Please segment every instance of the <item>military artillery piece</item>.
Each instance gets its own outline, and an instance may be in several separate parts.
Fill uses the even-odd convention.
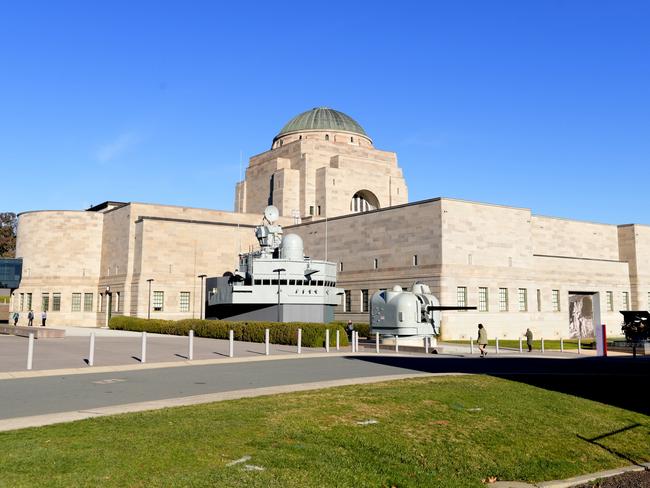
[[[644,355],[650,355],[650,312],[646,311],[620,311],[624,318],[622,329],[626,338],[626,343],[614,345],[623,345],[626,347],[632,347],[633,352],[633,356],[636,356],[637,348],[644,348]]]

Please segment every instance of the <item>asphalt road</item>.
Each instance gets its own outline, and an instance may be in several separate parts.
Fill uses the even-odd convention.
[[[342,379],[404,374],[417,372],[436,373],[473,373],[494,375],[588,398],[644,413],[650,414],[650,404],[640,395],[650,376],[650,361],[645,359],[610,358],[604,359],[590,358],[568,359],[548,358],[502,357],[481,359],[444,356],[420,357],[362,355],[358,356],[291,359],[254,362],[207,365],[194,365],[180,367],[0,380],[0,419],[4,419],[82,410],[141,402],[247,389]]]

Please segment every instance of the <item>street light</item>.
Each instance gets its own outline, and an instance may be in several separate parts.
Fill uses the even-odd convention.
[[[200,319],[203,319],[203,310],[204,306],[203,297],[203,292],[204,288],[203,281],[207,276],[206,274],[201,274],[197,276],[197,277],[201,279],[200,300]]]
[[[277,283],[278,285],[277,292],[277,322],[280,322],[280,273],[282,272],[286,272],[286,268],[279,268],[273,270],[274,274],[276,271],[278,275]]]
[[[151,283],[155,280],[152,278],[146,280],[148,283],[148,317],[146,318],[150,319],[151,309]]]

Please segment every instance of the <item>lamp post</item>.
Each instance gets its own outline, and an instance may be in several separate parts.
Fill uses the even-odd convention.
[[[201,274],[197,276],[197,277],[201,279],[200,300],[200,320],[204,319],[203,314],[204,304],[203,300],[204,280],[207,276],[206,274]]]
[[[273,270],[273,272],[277,272],[278,276],[277,282],[278,286],[277,291],[277,322],[280,322],[280,296],[281,298],[280,291],[281,291],[280,286],[280,273],[282,272],[286,272],[286,268],[278,268]]]
[[[148,283],[148,317],[146,318],[150,319],[151,309],[151,283],[155,280],[152,278],[146,280]]]

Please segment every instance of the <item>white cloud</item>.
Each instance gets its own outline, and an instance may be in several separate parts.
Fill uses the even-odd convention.
[[[135,132],[126,132],[119,135],[116,139],[109,143],[103,145],[98,148],[95,154],[96,159],[100,162],[104,163],[115,159],[139,142],[139,138]]]

